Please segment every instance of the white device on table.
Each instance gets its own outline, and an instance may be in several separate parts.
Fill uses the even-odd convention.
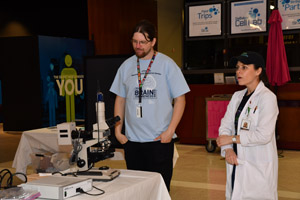
[[[80,190],[87,192],[93,189],[93,182],[91,178],[70,177],[62,176],[47,176],[49,177],[45,177],[29,182],[19,185],[24,188],[22,189],[34,190],[38,191],[42,195],[38,198],[53,199],[60,199],[58,200],[64,199],[75,196],[76,195],[81,194]]]
[[[58,145],[70,145],[71,137],[71,135],[72,131],[76,130],[76,126],[75,122],[71,122],[67,123],[62,123],[57,125],[58,133]]]
[[[113,157],[114,155],[110,150],[111,142],[108,137],[110,136],[110,129],[114,124],[120,120],[119,116],[113,118],[109,120],[105,120],[105,105],[103,99],[103,94],[99,92],[97,94],[96,110],[97,116],[97,123],[93,125],[93,129],[92,133],[80,130],[76,130],[74,122],[66,123],[61,124],[57,126],[59,134],[58,139],[58,144],[69,145],[73,144],[73,150],[72,155],[70,161],[71,164],[74,163],[77,165],[76,174],[82,177],[93,177],[93,180],[98,181],[107,181],[112,180],[118,176],[119,176],[120,172],[119,170],[111,169],[107,168],[107,169],[92,168],[94,163],[98,162],[98,161]],[[71,170],[67,170],[61,173],[69,173]],[[68,140],[65,138],[69,138]]]

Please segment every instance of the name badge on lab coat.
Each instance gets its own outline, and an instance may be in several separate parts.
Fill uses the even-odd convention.
[[[244,119],[242,120],[241,129],[245,130],[249,130],[250,129],[251,121],[248,119]]]

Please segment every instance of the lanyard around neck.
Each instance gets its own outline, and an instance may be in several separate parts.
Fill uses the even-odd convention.
[[[147,78],[147,76],[151,68],[152,64],[154,61],[156,54],[156,52],[154,52],[154,53],[148,67],[146,72],[143,78],[143,80],[141,80],[140,64],[139,59],[138,57],[137,60],[137,71],[138,75],[139,89],[139,103],[141,103],[142,89],[142,87],[146,78]]]

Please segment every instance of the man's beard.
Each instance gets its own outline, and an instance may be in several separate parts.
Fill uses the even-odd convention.
[[[150,48],[148,52],[142,51],[142,53],[138,54],[137,53],[135,50],[136,53],[136,56],[141,59],[142,58],[146,57],[151,51],[151,50]]]

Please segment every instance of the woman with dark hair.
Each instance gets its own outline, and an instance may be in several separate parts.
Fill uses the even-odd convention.
[[[246,52],[237,57],[232,58],[231,62],[236,66],[236,75],[239,85],[247,86],[246,89],[234,93],[228,107],[219,129],[219,136],[216,143],[221,147],[221,155],[225,157],[227,174],[226,195],[227,200],[259,199],[260,200],[277,200],[278,160],[275,132],[275,127],[278,114],[278,109],[276,97],[264,84],[262,80],[264,76],[264,60],[261,55],[255,52]]]

